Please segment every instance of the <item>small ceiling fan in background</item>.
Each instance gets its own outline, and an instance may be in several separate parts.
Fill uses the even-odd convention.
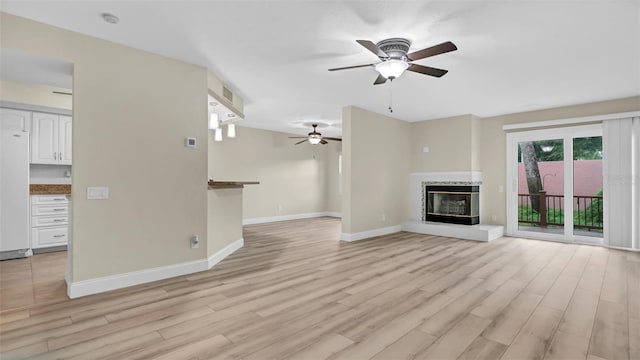
[[[385,84],[387,80],[392,80],[400,76],[405,70],[432,76],[437,77],[441,77],[449,71],[412,63],[414,61],[441,54],[457,50],[457,48],[453,43],[449,41],[430,47],[410,53],[408,53],[411,44],[410,40],[403,38],[391,38],[380,41],[376,44],[368,40],[355,40],[361,45],[377,56],[382,62],[328,69],[334,71],[373,66],[380,73],[373,85]]]
[[[312,124],[313,131],[307,134],[309,135],[305,137],[288,137],[294,139],[305,139],[293,145],[298,145],[307,141],[313,145],[322,144],[326,144],[329,142],[326,140],[337,141],[343,141],[339,138],[329,137],[322,137],[321,133],[317,132],[317,124]]]

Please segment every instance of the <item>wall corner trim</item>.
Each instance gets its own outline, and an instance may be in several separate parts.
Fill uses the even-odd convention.
[[[381,228],[355,233],[341,233],[340,240],[350,242],[362,240],[378,236],[381,236],[399,232],[402,231],[402,226],[400,225],[393,226]]]
[[[208,270],[213,266],[235,251],[245,246],[242,238],[233,242],[206,259],[186,262],[142,270],[113,275],[92,279],[74,282],[67,282],[67,294],[71,299],[137,285],[184,275]]]

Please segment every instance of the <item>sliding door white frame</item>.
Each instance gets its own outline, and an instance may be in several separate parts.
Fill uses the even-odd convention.
[[[601,124],[568,127],[507,133],[506,163],[507,175],[507,193],[506,197],[507,221],[506,234],[512,236],[566,242],[576,242],[594,244],[602,244],[602,238],[574,235],[573,222],[573,138],[602,136],[602,128]],[[565,213],[564,222],[564,230],[562,234],[545,233],[519,230],[518,225],[518,143],[525,141],[556,140],[557,139],[563,140],[564,178],[564,209]]]

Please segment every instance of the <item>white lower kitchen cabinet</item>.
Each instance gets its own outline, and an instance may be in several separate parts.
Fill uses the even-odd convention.
[[[58,227],[48,227],[32,228],[31,238],[32,240],[32,247],[35,249],[47,247],[58,246],[62,246],[67,245],[68,239],[68,226],[60,226]]]
[[[31,247],[35,249],[58,246],[64,246],[68,244],[69,231],[68,227],[69,221],[69,202],[64,194],[57,194],[53,195],[31,195]]]

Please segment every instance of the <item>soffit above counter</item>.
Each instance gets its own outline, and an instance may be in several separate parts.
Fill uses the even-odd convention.
[[[210,72],[208,72],[208,95],[214,99],[221,105],[226,108],[225,110],[235,115],[234,121],[244,119],[243,107],[244,101],[239,95],[231,91],[230,87],[225,84],[217,77]]]

